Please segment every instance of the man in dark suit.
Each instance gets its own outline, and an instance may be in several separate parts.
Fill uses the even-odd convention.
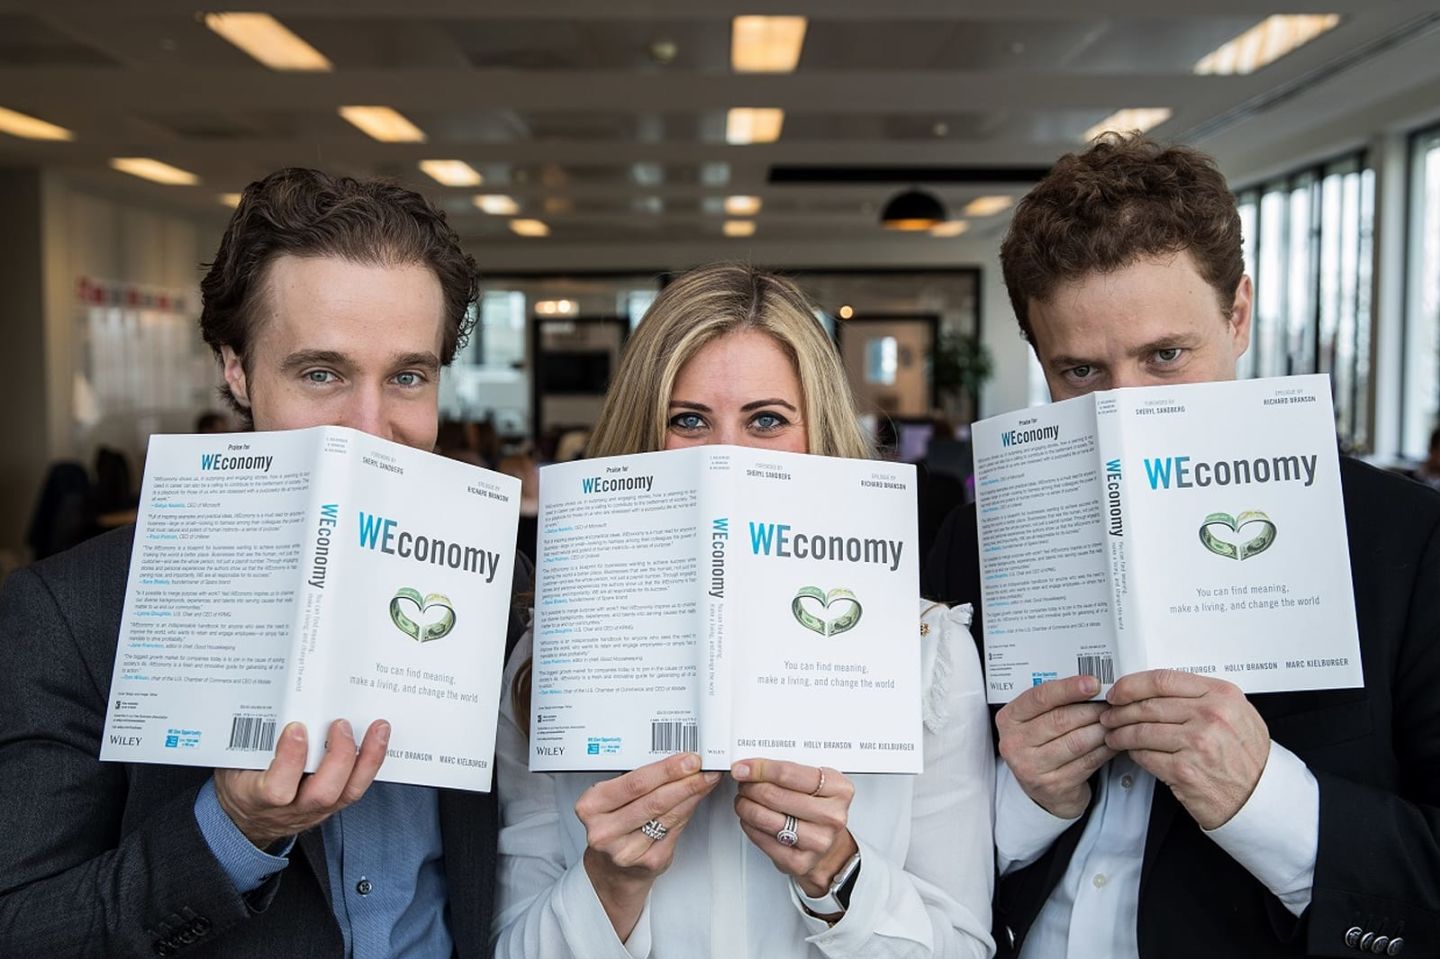
[[[288,725],[263,772],[98,762],[133,536],[126,528],[11,575],[0,599],[0,956],[123,957],[190,955],[198,957],[352,956],[479,957],[487,954],[497,813],[490,795],[373,782],[384,758],[390,726],[376,721],[360,740],[343,720],[322,731]],[[418,195],[385,182],[360,182],[306,170],[284,170],[248,187],[204,281],[201,331],[223,365],[226,396],[244,420],[261,430],[340,424],[425,450],[435,442],[439,375],[468,332],[476,288],[475,267],[442,214]],[[307,736],[326,735],[326,753],[314,774],[303,774]],[[529,566],[516,565],[515,591],[531,590]],[[522,626],[512,615],[510,641]]]
[[[1365,688],[1248,696],[1222,680],[1162,669],[1121,677],[1100,702],[1095,678],[1080,675],[1035,686],[998,711],[997,841],[1000,871],[995,919],[1001,950],[1027,957],[1106,957],[1440,955],[1440,498],[1421,486],[1346,459],[1341,470]],[[1236,203],[1212,161],[1195,151],[1114,135],[1062,160],[1018,207],[1000,255],[1012,304],[1056,400],[1109,388],[1230,379],[1249,339],[1252,291],[1243,264]],[[980,599],[974,507],[950,516],[925,567],[925,589],[934,598],[968,602]]]

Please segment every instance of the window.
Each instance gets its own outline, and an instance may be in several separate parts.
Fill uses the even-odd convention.
[[[1331,374],[1338,433],[1346,448],[1363,452],[1371,446],[1370,365],[1372,241],[1374,178],[1362,155],[1353,155],[1238,192],[1246,270],[1255,284],[1251,347],[1236,370],[1242,376],[1271,376],[1318,372]]]
[[[1403,366],[1402,423],[1400,452],[1412,458],[1425,459],[1430,432],[1440,423],[1440,348],[1440,128],[1418,132],[1412,140],[1410,233],[1408,238],[1407,299]]]

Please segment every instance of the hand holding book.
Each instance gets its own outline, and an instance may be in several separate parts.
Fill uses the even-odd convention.
[[[340,719],[331,724],[322,761],[314,774],[304,775],[307,752],[307,735],[303,723],[292,722],[282,731],[269,767],[263,771],[218,769],[214,773],[216,797],[223,810],[252,844],[261,849],[315,827],[335,813],[359,800],[371,785],[384,760],[390,736],[390,724],[382,720],[372,723],[358,749],[349,722]]]
[[[1270,742],[1266,724],[1238,687],[1231,683],[1175,670],[1153,670],[1121,677],[1106,695],[1111,706],[1099,719],[1108,732],[1104,743],[1117,752],[1127,751],[1133,760],[1170,788],[1178,800],[1203,829],[1215,829],[1231,819],[1249,799],[1266,765]]]

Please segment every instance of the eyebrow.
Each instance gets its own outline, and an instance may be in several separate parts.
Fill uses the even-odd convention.
[[[1193,348],[1196,342],[1196,337],[1182,334],[1159,337],[1152,341],[1139,345],[1127,354],[1131,356],[1140,356],[1163,349],[1178,348]],[[1065,369],[1083,365],[1092,366],[1099,365],[1099,361],[1076,355],[1058,355],[1049,361],[1053,369]]]
[[[771,398],[752,401],[739,407],[741,412],[749,412],[766,406],[779,406],[794,412],[798,412],[797,408],[786,400],[778,398]],[[707,413],[712,412],[711,408],[703,404],[684,400],[671,400],[670,407],[677,407]]]
[[[346,354],[331,350],[302,350],[289,354],[282,363],[282,370],[290,372],[314,365],[325,365],[343,367],[354,366],[354,361]],[[440,368],[439,359],[432,352],[422,351],[396,355],[390,362],[391,368],[418,367],[432,373]]]

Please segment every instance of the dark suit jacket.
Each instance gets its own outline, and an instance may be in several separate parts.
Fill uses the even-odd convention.
[[[1298,921],[1255,879],[1207,838],[1163,785],[1155,790],[1142,865],[1137,932],[1143,959],[1196,957],[1359,956],[1345,940],[1350,928],[1404,940],[1401,956],[1440,956],[1440,495],[1418,484],[1343,458],[1341,471],[1365,688],[1251,696],[1271,735],[1305,761],[1319,783],[1319,839],[1311,905]],[[1065,832],[1037,862],[1000,879],[996,901],[996,937],[1004,955],[1013,934],[1017,949],[1067,865],[1084,827],[1085,818]],[[952,513],[926,564],[923,586],[927,596],[953,602],[978,601],[980,596],[974,506]]]
[[[98,762],[134,530],[127,527],[12,574],[0,592],[0,957],[92,957],[110,959],[162,955],[209,957],[341,956],[344,942],[330,906],[325,854],[320,829],[302,835],[286,869],[249,896],[238,896],[199,831],[192,807],[209,769]],[[440,790],[439,807],[449,895],[448,921],[460,957],[486,956],[493,897],[497,807],[493,794]],[[530,566],[517,558],[514,592],[533,591]],[[523,630],[522,616],[511,615],[509,646]]]

